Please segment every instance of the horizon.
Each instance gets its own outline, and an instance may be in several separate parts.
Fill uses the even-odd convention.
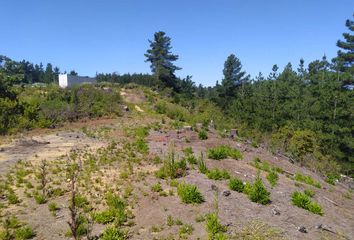
[[[97,1],[82,1],[70,2],[66,0],[55,3],[40,1],[35,4],[28,2],[14,1],[3,3],[3,28],[0,49],[0,53],[17,61],[24,59],[35,64],[50,63],[59,67],[61,72],[74,70],[83,76],[93,76],[97,73],[150,73],[149,63],[144,62],[144,54],[149,47],[148,40],[153,38],[154,33],[161,30],[171,37],[172,53],[179,55],[176,65],[183,69],[175,73],[181,79],[191,74],[193,82],[207,86],[212,86],[221,79],[224,62],[229,54],[234,53],[240,60],[245,71],[254,78],[260,71],[266,77],[275,63],[281,71],[289,61],[296,68],[301,58],[305,59],[305,66],[326,54],[328,61],[337,55],[336,41],[342,38],[342,33],[347,32],[345,21],[353,16],[354,2],[345,0],[340,4],[335,1],[299,1],[295,2],[273,1],[266,2],[254,1],[248,3],[231,1],[216,2],[208,1],[183,1],[166,3],[160,0],[146,2],[132,1],[107,1],[103,4]],[[12,17],[16,12],[16,18]]]

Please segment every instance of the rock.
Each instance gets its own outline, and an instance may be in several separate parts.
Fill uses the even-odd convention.
[[[192,130],[192,126],[185,126],[182,128],[186,131],[191,131]]]
[[[128,112],[129,111],[129,107],[125,105],[122,106],[122,107],[124,111]]]
[[[278,209],[274,208],[271,210],[273,215],[280,215],[280,211]]]
[[[216,185],[212,184],[211,187],[212,190],[217,191],[218,189]]]
[[[237,136],[237,129],[231,129],[230,131],[230,135],[228,136],[232,139],[235,139]]]
[[[4,152],[6,150],[4,148],[0,148],[0,152]]]
[[[226,197],[230,195],[232,193],[230,191],[226,190],[224,191],[223,192],[223,196],[227,196]]]
[[[307,233],[308,232],[306,228],[304,226],[300,226],[299,228],[298,226],[298,231],[303,233]]]

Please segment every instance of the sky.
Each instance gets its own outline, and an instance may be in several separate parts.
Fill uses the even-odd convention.
[[[325,55],[329,58],[335,57],[337,50],[336,41],[342,38],[342,33],[347,31],[345,20],[352,17],[354,12],[354,0],[348,0],[186,0],[34,0],[0,0],[0,55],[5,55],[15,60],[25,59],[34,63],[51,63],[62,71],[76,70],[81,75],[93,76],[97,73],[150,73],[149,63],[145,62],[144,54],[149,47],[148,39],[152,39],[155,31],[164,31],[172,40],[172,52],[179,55],[179,60],[175,64],[183,69],[175,73],[181,78],[191,74],[195,83],[207,86],[214,85],[217,80],[221,81],[223,65],[228,55],[235,54],[240,60],[245,71],[255,77],[261,71],[266,77],[275,63],[282,69],[290,61],[295,69],[302,57],[307,64]]]

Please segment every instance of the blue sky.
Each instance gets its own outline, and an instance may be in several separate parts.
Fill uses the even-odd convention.
[[[35,0],[31,1],[19,0],[0,0],[1,17],[0,44],[0,53],[16,60],[25,59],[35,63],[48,62],[60,67],[61,71],[74,69],[81,75],[93,75],[97,72],[116,72],[121,73],[150,72],[149,64],[144,62],[144,53],[149,46],[148,39],[152,39],[154,32],[161,30],[166,32],[172,39],[173,52],[181,57],[175,64],[184,68],[176,74],[181,77],[192,74],[194,82],[213,86],[217,80],[221,80],[223,64],[229,54],[234,53],[241,61],[245,70],[254,77],[260,70],[267,76],[273,64],[278,64],[282,69],[287,62],[297,65],[302,56],[306,63],[320,58],[325,54],[330,58],[334,57],[338,49],[335,44],[343,32],[347,30],[344,24],[346,19],[352,16],[354,9],[354,0],[251,0],[247,1],[235,0],[176,0],[172,1],[162,0],[128,0],[124,1],[104,0]]]

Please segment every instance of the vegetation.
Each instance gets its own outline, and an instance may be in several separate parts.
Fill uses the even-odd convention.
[[[277,182],[279,178],[278,174],[276,173],[278,172],[272,171],[268,173],[267,177],[266,177],[269,182],[270,183],[272,187],[276,186]]]
[[[229,185],[228,185],[231,190],[236,191],[242,193],[244,190],[244,186],[243,181],[235,177],[234,177],[229,180]]]
[[[206,176],[210,179],[217,180],[228,179],[230,178],[230,174],[225,170],[221,170],[217,168],[216,168],[209,170],[206,174]]]
[[[208,136],[207,131],[206,131],[202,129],[202,131],[201,129],[198,133],[198,137],[200,140],[204,140],[208,139]]]
[[[323,211],[320,205],[316,202],[312,201],[308,195],[297,191],[296,191],[292,194],[291,199],[293,204],[298,207],[305,209],[311,212],[319,215],[323,215]]]
[[[189,204],[192,203],[196,203],[198,204],[203,202],[204,200],[204,198],[200,191],[198,190],[197,186],[189,184],[183,183],[182,183],[178,185],[177,190],[178,196],[181,198],[182,202]]]
[[[270,203],[270,194],[265,187],[263,183],[261,178],[258,175],[254,183],[248,191],[246,191],[251,201],[265,205]]]
[[[221,224],[219,219],[216,213],[211,213],[206,216],[206,228],[208,235],[208,239],[211,240],[226,240],[227,238],[227,236],[223,233],[226,232],[227,228]]]
[[[221,145],[214,148],[209,149],[208,152],[208,158],[214,159],[215,160],[219,160],[224,159],[228,157],[230,157],[234,159],[241,159],[242,157],[242,155],[240,151],[229,146],[225,145]]]
[[[295,180],[301,182],[317,187],[317,188],[321,188],[321,184],[313,179],[311,176],[302,175],[301,173],[296,173],[294,177]]]

